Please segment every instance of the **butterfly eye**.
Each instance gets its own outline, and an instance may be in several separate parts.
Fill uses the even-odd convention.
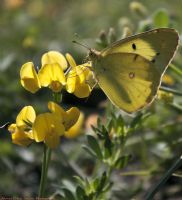
[[[93,52],[91,50],[89,53],[90,58],[91,57],[93,57]]]

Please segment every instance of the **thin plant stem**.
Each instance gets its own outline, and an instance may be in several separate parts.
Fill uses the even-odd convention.
[[[175,109],[180,112],[182,112],[182,106],[178,104],[174,103],[170,104],[169,105]]]
[[[39,197],[44,197],[45,193],[45,190],[47,181],[47,177],[48,169],[50,161],[51,155],[51,149],[46,147],[45,143],[44,145],[43,159],[42,166],[41,179],[40,183],[39,192]]]
[[[163,91],[171,93],[175,95],[182,96],[182,92],[180,92],[171,88],[166,87],[162,86],[161,85],[159,89]]]
[[[47,180],[48,169],[51,157],[51,149],[49,148],[47,148],[46,156],[46,160],[45,173],[44,187],[45,188],[46,188]]]
[[[44,196],[45,187],[45,183],[46,169],[46,161],[47,163],[46,159],[47,160],[46,158],[47,154],[46,156],[47,148],[45,144],[44,143],[43,150],[43,159],[42,164],[41,177],[39,189],[39,195],[38,196],[39,198]]]
[[[180,157],[172,166],[163,176],[160,180],[149,192],[146,197],[145,200],[152,200],[154,196],[161,188],[166,182],[174,172],[175,171],[182,166],[182,154]]]
[[[182,70],[177,67],[173,64],[170,64],[170,69],[171,69],[177,74],[181,76],[182,76]]]
[[[51,149],[49,148],[48,147],[47,152],[46,156],[47,154],[46,167],[46,172],[48,169],[51,156]]]

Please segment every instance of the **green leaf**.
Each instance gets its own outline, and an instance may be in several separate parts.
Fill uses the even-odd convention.
[[[86,195],[84,190],[81,186],[77,186],[76,191],[77,200],[84,200],[84,199]]]
[[[97,120],[97,127],[100,128],[102,124],[101,118],[98,117]]]
[[[92,156],[97,158],[97,156],[93,150],[88,147],[84,145],[81,147],[87,151],[87,153],[88,153]]]
[[[75,198],[71,191],[65,188],[63,188],[64,193],[65,197],[65,200],[75,200]]]
[[[101,180],[100,178],[100,182],[98,186],[97,191],[98,193],[102,192],[103,189],[106,183],[107,177],[107,176],[105,171],[102,175]]]
[[[114,183],[112,182],[108,182],[110,183],[107,183],[103,189],[103,191],[104,193],[110,190]]]
[[[128,163],[131,158],[131,155],[124,155],[126,156],[121,156],[121,157],[117,159],[114,165],[116,168],[121,169],[125,167]]]
[[[90,147],[95,153],[100,160],[104,157],[103,156],[98,142],[93,136],[89,135],[87,137],[88,143]]]
[[[97,188],[98,188],[100,181],[99,177],[98,179],[97,177],[93,182],[94,192],[98,190]]]
[[[154,25],[156,28],[167,27],[169,26],[169,18],[168,14],[166,10],[162,9],[162,10],[157,11],[154,16],[153,19]]]
[[[113,120],[111,120],[113,119],[109,120],[106,126],[106,129],[109,131],[107,132],[111,132],[113,125]]]
[[[75,180],[76,178],[77,183],[83,187],[85,187],[85,179],[82,179],[82,178],[78,176],[74,176]]]
[[[182,77],[182,72],[181,68],[178,67],[173,64],[170,64],[169,69],[173,70],[173,72],[174,72],[178,75]]]
[[[91,126],[92,130],[96,133],[100,130],[99,129],[92,125]]]
[[[135,128],[140,122],[143,115],[143,113],[140,113],[131,121],[130,126],[131,128]]]
[[[111,156],[112,154],[113,144],[110,139],[108,135],[106,136],[108,137],[106,137],[104,142],[105,152],[104,158],[107,158]]]
[[[148,192],[146,198],[144,199],[149,200],[155,199],[154,198],[155,194],[157,193],[166,182],[172,175],[174,172],[182,166],[182,154],[179,159],[178,157],[178,160],[173,163],[173,164],[169,169],[169,170],[165,172],[165,173],[161,178],[158,183],[155,183],[154,187]]]
[[[132,121],[130,124],[131,129],[132,128],[135,128],[139,126],[140,126],[141,122],[142,122],[150,116],[151,116],[151,113],[148,112],[144,114],[143,113],[139,113]]]
[[[119,115],[116,122],[116,127],[115,127],[117,135],[120,136],[126,137],[124,136],[126,136],[125,133],[126,135],[125,130],[125,125],[123,117],[120,115]]]
[[[166,92],[171,93],[175,95],[182,96],[182,92],[179,91],[168,87],[162,86],[161,85],[159,89]]]

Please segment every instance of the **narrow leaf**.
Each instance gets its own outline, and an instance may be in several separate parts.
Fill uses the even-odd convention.
[[[71,191],[65,188],[63,188],[63,189],[65,196],[65,200],[75,200],[75,198]]]
[[[93,136],[89,135],[87,137],[88,143],[90,147],[95,153],[99,159],[102,159],[103,157],[100,147],[98,142]]]
[[[97,156],[94,151],[91,151],[93,150],[88,147],[84,145],[81,147],[87,151],[87,153],[88,153],[92,156],[97,158]]]

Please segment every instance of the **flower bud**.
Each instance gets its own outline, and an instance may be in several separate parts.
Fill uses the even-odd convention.
[[[130,8],[131,12],[132,12],[138,16],[141,17],[146,17],[147,15],[147,10],[145,6],[139,2],[135,1],[134,1],[130,3]]]

